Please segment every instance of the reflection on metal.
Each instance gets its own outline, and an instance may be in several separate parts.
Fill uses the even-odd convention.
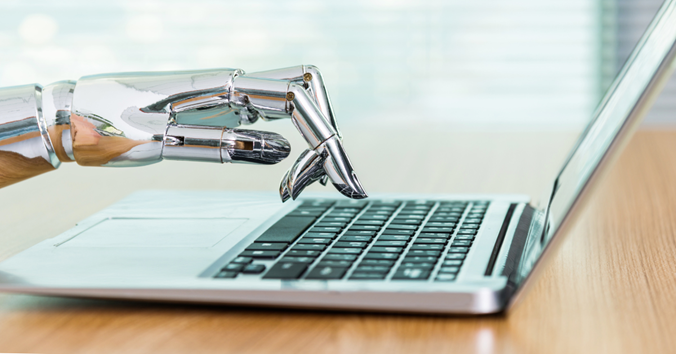
[[[316,67],[304,65],[247,75],[241,69],[222,69],[176,72],[154,72],[109,74],[84,77],[77,81],[61,81],[42,88],[38,84],[0,89],[0,188],[58,167],[61,162],[76,161],[79,165],[122,167],[148,165],[166,159],[213,162],[273,164],[285,159],[291,151],[288,141],[278,134],[251,130],[233,129],[243,124],[251,124],[257,121],[290,118],[309,146],[283,179],[280,190],[282,200],[295,199],[306,186],[318,180],[325,184],[330,180],[341,193],[351,198],[365,198],[366,194],[359,182],[344,149],[322,76]]]

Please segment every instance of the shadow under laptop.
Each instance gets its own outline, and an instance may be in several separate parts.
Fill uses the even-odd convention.
[[[288,353],[308,352],[317,353],[367,353],[386,350],[390,352],[448,352],[455,351],[481,353],[504,352],[520,352],[514,346],[507,319],[501,315],[479,316],[457,316],[289,309],[193,304],[185,304],[16,295],[0,295],[0,342],[10,342],[2,339],[13,338],[17,346],[1,350],[56,352],[53,345],[75,345],[90,337],[104,340],[103,344],[94,348],[99,352],[139,352],[139,348],[150,346],[162,352],[182,352],[199,345],[200,353]]]
[[[31,295],[1,295],[2,303],[1,308],[10,308],[14,311],[33,312],[43,313],[48,312],[57,313],[61,312],[68,313],[93,311],[104,312],[127,312],[131,313],[135,312],[154,311],[170,313],[183,312],[226,314],[245,313],[249,315],[292,315],[317,316],[332,316],[339,318],[346,316],[357,316],[391,318],[431,318],[469,320],[483,319],[498,320],[503,320],[507,318],[504,312],[482,315],[472,314],[468,315],[458,314],[412,313],[402,312],[398,313],[347,309],[322,309],[283,307],[271,307],[248,305],[236,305],[201,303],[185,303],[137,300],[85,298]]]

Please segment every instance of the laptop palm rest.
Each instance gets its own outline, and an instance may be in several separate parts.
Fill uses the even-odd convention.
[[[99,248],[136,248],[150,247],[211,248],[233,232],[248,220],[247,218],[110,218],[100,222],[56,246],[60,248],[86,248],[90,247]]]

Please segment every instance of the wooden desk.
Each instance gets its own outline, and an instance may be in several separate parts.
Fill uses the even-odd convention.
[[[462,317],[315,312],[116,302],[0,294],[0,352],[89,353],[183,353],[380,353],[466,352],[549,353],[652,353],[676,351],[676,138],[676,132],[641,132],[634,138],[581,220],[525,301],[508,316]],[[386,143],[400,143],[399,156],[393,157],[382,147],[368,145],[367,134],[344,128],[353,159],[368,191],[447,192],[513,192],[537,194],[556,170],[573,135],[529,133],[513,134],[429,133],[443,141],[421,140],[424,135],[396,134],[377,137]],[[176,180],[167,175],[184,164],[163,164],[142,169],[112,170],[67,166],[61,171],[0,191],[0,223],[2,227],[0,259],[65,230],[78,221],[136,189],[173,186]],[[287,164],[275,168],[189,165],[178,174],[191,178],[199,188],[243,188],[273,190]],[[423,153],[431,148],[452,148],[442,161],[433,161]],[[391,165],[399,158],[410,159],[404,165]],[[384,167],[395,166],[392,174]]]

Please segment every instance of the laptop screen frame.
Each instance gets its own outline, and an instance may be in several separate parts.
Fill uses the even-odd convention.
[[[545,210],[536,210],[515,277],[510,277],[514,282],[515,293],[509,301],[507,308],[511,308],[521,299],[541,272],[546,262],[560,245],[562,240],[577,219],[596,186],[618,157],[638,126],[649,110],[676,66],[676,0],[666,0],[641,38],[598,106],[586,128],[571,151],[553,184]],[[630,99],[631,105],[627,112],[626,100],[621,102],[626,105],[613,104],[624,99]],[[635,86],[637,82],[646,86],[638,95]],[[606,140],[599,141],[599,135]],[[582,161],[585,168],[579,168]],[[566,183],[562,190],[562,180]]]

